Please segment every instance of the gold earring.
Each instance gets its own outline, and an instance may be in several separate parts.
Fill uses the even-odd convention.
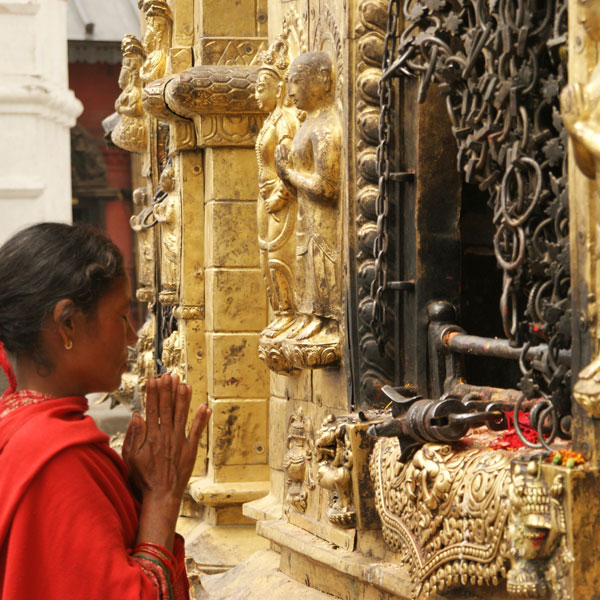
[[[73,344],[72,345],[72,340],[69,340],[68,343],[66,343],[64,347],[65,347],[66,350],[70,350],[71,349]]]

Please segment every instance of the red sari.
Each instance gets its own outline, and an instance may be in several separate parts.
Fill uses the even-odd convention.
[[[109,447],[108,439],[84,413],[89,408],[84,397],[54,398],[42,397],[34,392],[21,392],[16,394],[6,393],[0,401],[0,600],[83,600],[187,600],[189,596],[182,537],[177,536],[174,551],[177,561],[177,577],[172,589],[162,568],[154,562],[131,556],[138,528],[139,506],[129,487],[127,469],[120,456]]]

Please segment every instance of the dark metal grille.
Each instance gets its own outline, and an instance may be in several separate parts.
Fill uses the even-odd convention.
[[[391,175],[385,161],[391,77],[420,77],[418,99],[422,102],[432,81],[437,83],[445,99],[457,145],[457,168],[468,182],[487,192],[495,226],[494,252],[503,276],[500,310],[504,332],[511,346],[522,349],[519,363],[523,375],[518,386],[527,397],[543,395],[550,401],[560,419],[570,414],[570,369],[558,359],[560,351],[571,347],[571,324],[566,139],[559,112],[558,93],[566,83],[566,51],[567,9],[565,0],[405,0],[400,14],[400,0],[391,0],[380,90],[383,120],[380,126],[378,222],[385,222],[390,200],[387,190]],[[385,340],[386,316],[382,284],[385,280],[385,235],[378,227],[377,251],[378,270],[372,292],[374,305],[372,329],[381,346]],[[531,360],[530,348],[545,343],[549,350]],[[389,36],[398,37],[393,44]]]

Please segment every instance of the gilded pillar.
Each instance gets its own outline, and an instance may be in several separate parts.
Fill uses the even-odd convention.
[[[598,261],[599,253],[597,223],[600,192],[598,185],[597,170],[600,149],[597,130],[600,123],[600,115],[596,107],[598,99],[597,89],[600,78],[597,55],[600,38],[600,20],[596,3],[571,1],[569,7],[569,84],[561,93],[561,115],[570,139],[569,170],[569,199],[571,219],[571,266],[576,284],[573,288],[574,314],[578,333],[575,337],[573,371],[580,374],[574,387],[573,420],[574,447],[597,465],[600,461],[600,387],[598,383],[599,363],[598,296],[600,280],[598,276]]]

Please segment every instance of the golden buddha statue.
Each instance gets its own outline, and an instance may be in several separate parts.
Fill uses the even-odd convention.
[[[298,314],[282,345],[282,349],[292,364],[299,368],[328,366],[338,362],[340,355],[339,322],[342,316],[341,299],[341,271],[340,174],[342,134],[341,121],[335,105],[335,75],[331,56],[325,52],[308,52],[298,56],[291,64],[288,76],[288,94],[298,108],[306,112],[306,118],[295,135],[290,147],[284,144],[278,145],[275,151],[276,172],[283,181],[296,190],[298,207],[296,230],[296,263],[295,302]]]
[[[258,170],[259,196],[257,202],[257,215],[260,262],[269,301],[274,318],[263,331],[259,343],[259,355],[273,371],[286,372],[293,369],[280,350],[281,334],[291,326],[295,318],[293,291],[295,260],[295,245],[296,203],[295,190],[283,182],[276,173],[274,158],[275,149],[280,143],[289,147],[298,127],[297,111],[289,105],[286,96],[286,75],[289,64],[287,57],[288,47],[284,38],[277,38],[269,48],[258,55],[259,68],[255,94],[259,107],[269,113],[257,138],[256,147]]]
[[[118,147],[131,152],[145,152],[148,136],[148,126],[142,105],[141,96],[142,90],[141,85],[140,72],[145,56],[144,50],[140,41],[134,35],[126,35],[123,39],[121,47],[123,52],[123,58],[118,83],[122,91],[115,103],[115,110],[120,116],[120,120],[111,133],[111,139]]]
[[[159,293],[159,299],[161,303],[170,305],[177,304],[178,298],[180,252],[181,248],[181,202],[178,189],[175,182],[175,169],[171,166],[167,166],[162,171],[159,182],[159,196],[163,196],[154,206],[154,215],[160,226],[161,254],[161,289]]]
[[[146,58],[140,70],[140,75],[143,86],[164,76],[166,70],[168,53],[170,46],[170,42],[172,22],[172,16],[170,8],[165,0],[145,0],[141,7],[145,15],[146,25],[143,38],[143,46],[146,54]]]

